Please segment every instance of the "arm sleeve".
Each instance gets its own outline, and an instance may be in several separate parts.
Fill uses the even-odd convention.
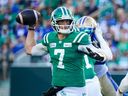
[[[47,47],[44,45],[40,43],[32,47],[31,54],[36,56],[40,56],[46,54],[47,54]]]
[[[39,56],[44,55],[48,53],[48,47],[49,41],[48,37],[50,33],[46,33],[48,34],[45,34],[43,38],[41,43],[38,44],[33,47],[31,53],[33,54],[31,55]]]
[[[101,31],[100,27],[97,27],[95,33],[97,39],[100,44],[101,49],[104,50],[106,51],[104,51],[107,58],[107,60],[112,60],[113,56],[110,48],[109,47],[109,46],[105,40],[104,39],[102,35],[102,31]]]

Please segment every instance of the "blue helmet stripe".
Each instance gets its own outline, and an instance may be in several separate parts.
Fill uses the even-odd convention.
[[[82,22],[82,18],[80,18],[79,25],[83,24],[80,22]]]
[[[82,23],[83,24],[84,24],[86,17],[84,17]]]

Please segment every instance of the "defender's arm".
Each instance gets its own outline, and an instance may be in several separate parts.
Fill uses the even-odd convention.
[[[128,82],[127,84],[128,80],[128,72],[127,74],[122,80],[120,84],[118,89],[119,93],[123,94],[124,92],[128,91]]]
[[[97,39],[100,44],[101,49],[104,50],[105,54],[106,54],[107,60],[112,60],[113,56],[113,55],[110,48],[109,47],[109,46],[103,37],[102,34],[101,28],[97,26],[95,33]]]
[[[92,44],[88,44],[90,45],[80,45],[78,46],[78,50],[83,52],[89,56],[97,60],[98,61],[105,61],[107,58],[105,54],[104,50],[103,50],[99,48],[94,47]]]

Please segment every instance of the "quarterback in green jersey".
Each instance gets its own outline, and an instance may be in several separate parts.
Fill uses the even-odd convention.
[[[34,28],[29,28],[29,31],[27,36],[25,45],[26,53],[32,55],[42,55],[48,53],[50,54],[51,62],[53,66],[52,75],[52,83],[54,91],[46,93],[51,95],[44,95],[47,96],[55,96],[53,95],[60,96],[86,96],[85,89],[85,85],[84,66],[82,61],[85,54],[97,60],[104,61],[108,59],[104,51],[93,46],[90,41],[90,36],[89,38],[88,34],[81,32],[74,32],[74,21],[72,13],[70,10],[65,7],[58,7],[52,12],[51,17],[51,25],[53,26],[54,32],[49,33],[45,35],[42,41],[42,43],[36,44],[35,40],[34,39],[34,30],[31,30]]]

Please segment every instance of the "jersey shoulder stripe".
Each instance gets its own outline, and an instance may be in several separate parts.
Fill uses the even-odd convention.
[[[45,34],[43,38],[43,42],[46,43],[46,35],[48,34]]]
[[[77,43],[81,43],[80,42],[85,35],[87,35],[87,33],[85,33],[81,35],[77,42]]]
[[[81,36],[82,34],[83,36],[84,32],[79,32],[73,41],[73,43],[76,43]]]
[[[48,38],[50,33],[49,32],[46,36],[46,43],[50,43],[49,42]]]
[[[46,33],[48,34],[45,34],[43,38],[43,41],[46,45],[49,41],[48,38],[50,33]]]

